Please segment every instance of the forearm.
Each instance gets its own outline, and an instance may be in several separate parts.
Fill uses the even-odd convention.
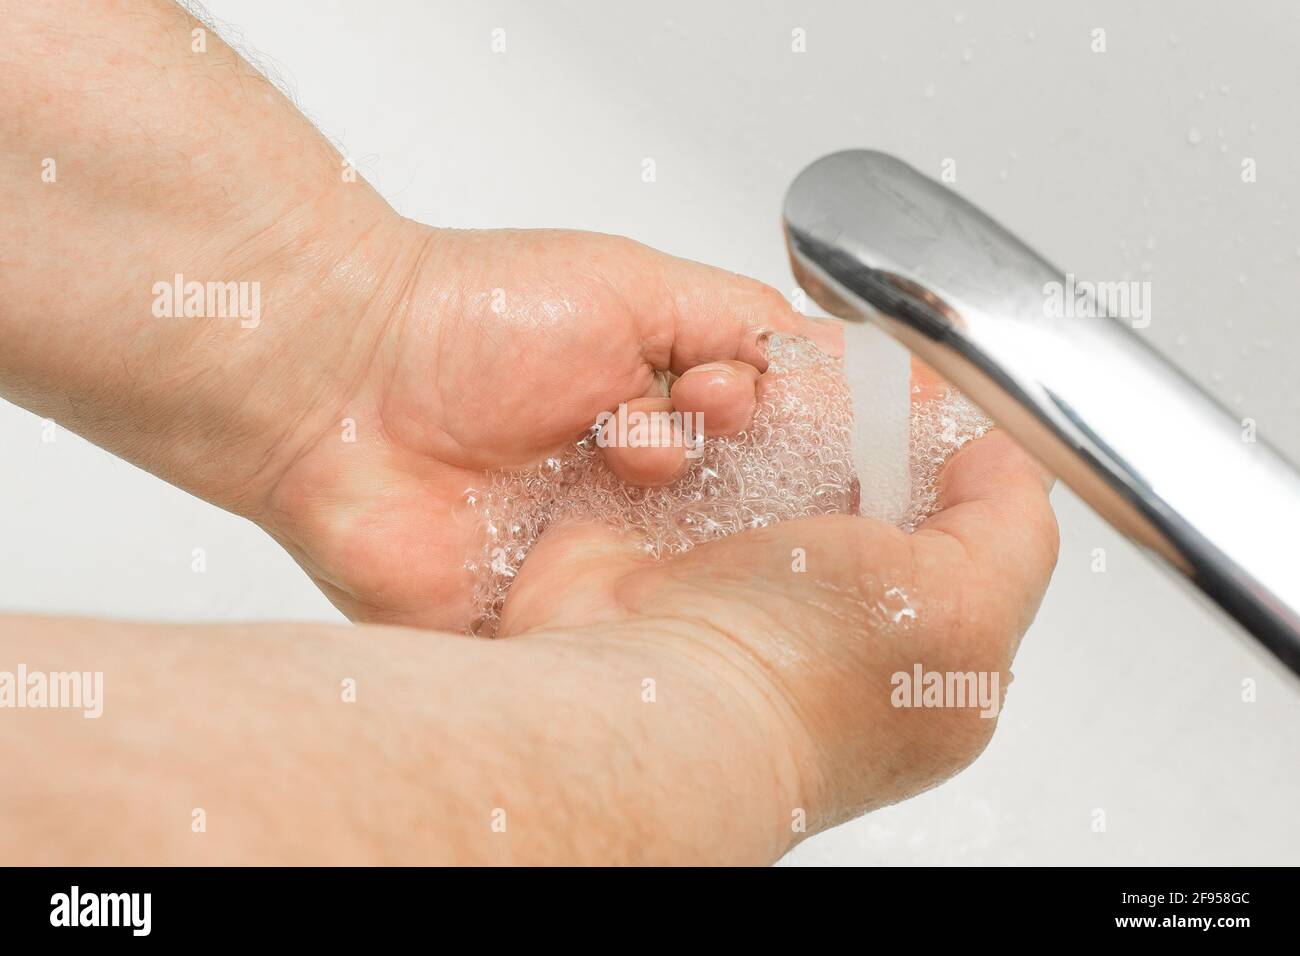
[[[0,204],[5,213],[0,251],[0,394],[219,504],[248,512],[296,445],[304,417],[328,420],[372,353],[381,322],[419,251],[391,240],[405,225],[362,180],[347,176],[341,157],[275,88],[207,30],[197,52],[193,31],[202,27],[168,0],[27,3],[0,1],[7,36],[0,50]]]
[[[0,672],[103,672],[102,716],[87,720],[80,710],[0,709],[0,753],[8,772],[0,796],[0,858],[9,863],[426,863],[769,862],[789,845],[792,783],[761,707],[670,648],[661,635],[549,635],[492,642],[398,629],[315,625],[188,627],[0,617]],[[198,809],[205,829],[193,830]]]

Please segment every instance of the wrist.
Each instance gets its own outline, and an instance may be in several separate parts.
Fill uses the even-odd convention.
[[[260,521],[279,478],[326,430],[341,427],[351,402],[369,373],[420,250],[412,227],[375,196],[373,202],[332,202],[325,208],[300,208],[251,240],[234,242],[213,271],[227,283],[237,283],[246,304],[236,319],[178,321],[173,343],[178,356],[165,381],[181,382],[180,393],[148,384],[138,403],[156,423],[156,456],[141,463],[165,478],[229,510]]]
[[[824,827],[822,780],[813,745],[804,722],[775,675],[733,637],[712,626],[674,619],[659,621],[655,638],[642,637],[643,642],[657,644],[671,663],[668,674],[676,673],[690,694],[685,723],[679,732],[685,737],[709,741],[706,767],[719,776],[707,794],[723,816],[714,823],[725,836],[714,849],[712,858],[748,863],[773,863],[805,838]],[[699,820],[701,806],[695,802],[678,804],[673,812]],[[669,740],[659,747],[667,753],[677,749]]]

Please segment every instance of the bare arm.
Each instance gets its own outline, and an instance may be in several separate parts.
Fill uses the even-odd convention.
[[[511,637],[496,644],[398,628],[144,626],[85,621],[0,618],[0,679],[7,670],[104,672],[104,714],[0,708],[0,754],[9,773],[0,794],[0,854],[12,862],[355,861],[770,861],[803,835],[936,784],[979,754],[994,724],[969,710],[899,710],[891,706],[891,675],[921,664],[932,670],[1005,674],[1055,562],[1056,531],[1039,471],[996,433],[965,448],[951,465],[944,511],[912,537],[864,519],[830,516],[748,532],[659,563],[605,528],[551,532],[514,583]],[[573,442],[601,411],[650,392],[657,372],[722,361],[754,364],[759,329],[820,332],[762,284],[610,237],[560,231],[449,233],[404,221],[360,181],[346,181],[339,157],[283,97],[208,33],[204,54],[192,51],[194,21],[165,1],[0,3],[7,30],[0,60],[0,393],[216,503],[261,521],[352,618],[454,631],[468,623],[472,583],[461,567],[474,532],[452,520],[463,493],[492,470],[536,462]],[[154,288],[179,274],[196,282],[260,282],[259,321],[156,315]],[[884,584],[916,596],[914,628],[894,634],[871,614]],[[790,573],[793,548],[807,552],[809,574]],[[339,440],[343,415],[355,424],[356,442]]]
[[[693,663],[659,632],[653,641],[626,628],[596,634],[544,633],[513,641],[492,642],[392,628],[313,625],[211,626],[142,625],[84,620],[0,617],[0,672],[103,671],[102,716],[87,720],[79,709],[0,709],[0,753],[4,754],[6,785],[0,789],[0,858],[9,864],[246,863],[473,863],[764,862],[780,855],[789,839],[790,771],[767,723],[769,710],[750,692]],[[646,702],[642,680],[654,678],[661,699]],[[205,832],[193,832],[194,810],[202,810]]]
[[[0,293],[0,394],[225,507],[253,512],[271,480],[323,416],[333,416],[343,390],[360,375],[415,252],[394,239],[403,222],[363,180],[346,181],[341,157],[283,95],[201,24],[168,0],[108,0],[93,2],[0,2],[6,37],[0,51]],[[178,276],[204,286],[201,315],[186,314],[185,299],[161,301]],[[231,282],[246,307],[217,314]]]
[[[780,294],[748,278],[668,256],[620,237],[561,231],[455,231],[427,227],[401,217],[356,173],[282,94],[212,33],[169,0],[0,2],[5,31],[0,59],[0,395],[57,422],[193,493],[256,521],[284,545],[351,619],[461,631],[471,620],[471,583],[460,567],[477,542],[455,519],[464,490],[482,484],[484,471],[537,463],[571,445],[602,412],[649,393],[660,371],[725,360],[755,360],[758,329],[784,329],[815,337],[825,330],[793,313]]]
[[[89,720],[78,710],[0,708],[0,755],[8,772],[0,796],[0,858],[14,862],[304,862],[769,863],[806,835],[936,785],[977,757],[992,735],[1014,654],[1047,583],[1056,555],[1056,531],[1041,471],[996,431],[962,449],[946,469],[941,511],[913,536],[862,518],[831,516],[789,522],[713,542],[660,562],[607,528],[584,524],[552,531],[513,586],[506,637],[489,641],[398,628],[307,625],[182,627],[0,617],[0,670],[104,672],[103,715]],[[987,678],[993,699],[934,709],[899,708],[894,681],[915,668]],[[914,618],[892,626],[875,611],[887,587],[909,593]],[[808,573],[790,573],[793,547],[807,550]],[[193,810],[205,811],[206,833],[190,831]],[[356,702],[345,701],[345,681],[355,681]]]

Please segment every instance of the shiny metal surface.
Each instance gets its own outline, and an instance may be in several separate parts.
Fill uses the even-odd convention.
[[[783,216],[793,269],[803,288],[831,313],[850,320],[873,319],[974,400],[1114,526],[1180,571],[1296,674],[1300,667],[1300,472],[1240,421],[1147,345],[1132,328],[1150,320],[1116,295],[1079,297],[1071,316],[1049,306],[1068,278],[977,208],[894,157],[871,151],[846,151],[822,158],[800,173],[788,192]]]

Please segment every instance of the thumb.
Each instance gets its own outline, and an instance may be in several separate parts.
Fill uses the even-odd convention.
[[[916,536],[942,535],[959,542],[970,563],[970,570],[985,586],[977,589],[1020,634],[1024,632],[1037,609],[1057,561],[1060,534],[1048,494],[1053,479],[1002,430],[996,429],[964,446],[946,463],[941,478],[939,511],[919,526]]]
[[[636,536],[623,533],[598,521],[572,521],[551,529],[537,541],[511,587],[501,615],[498,637],[509,637],[540,628],[578,627],[617,620],[624,612],[615,594],[615,585],[621,577],[654,563]]]

